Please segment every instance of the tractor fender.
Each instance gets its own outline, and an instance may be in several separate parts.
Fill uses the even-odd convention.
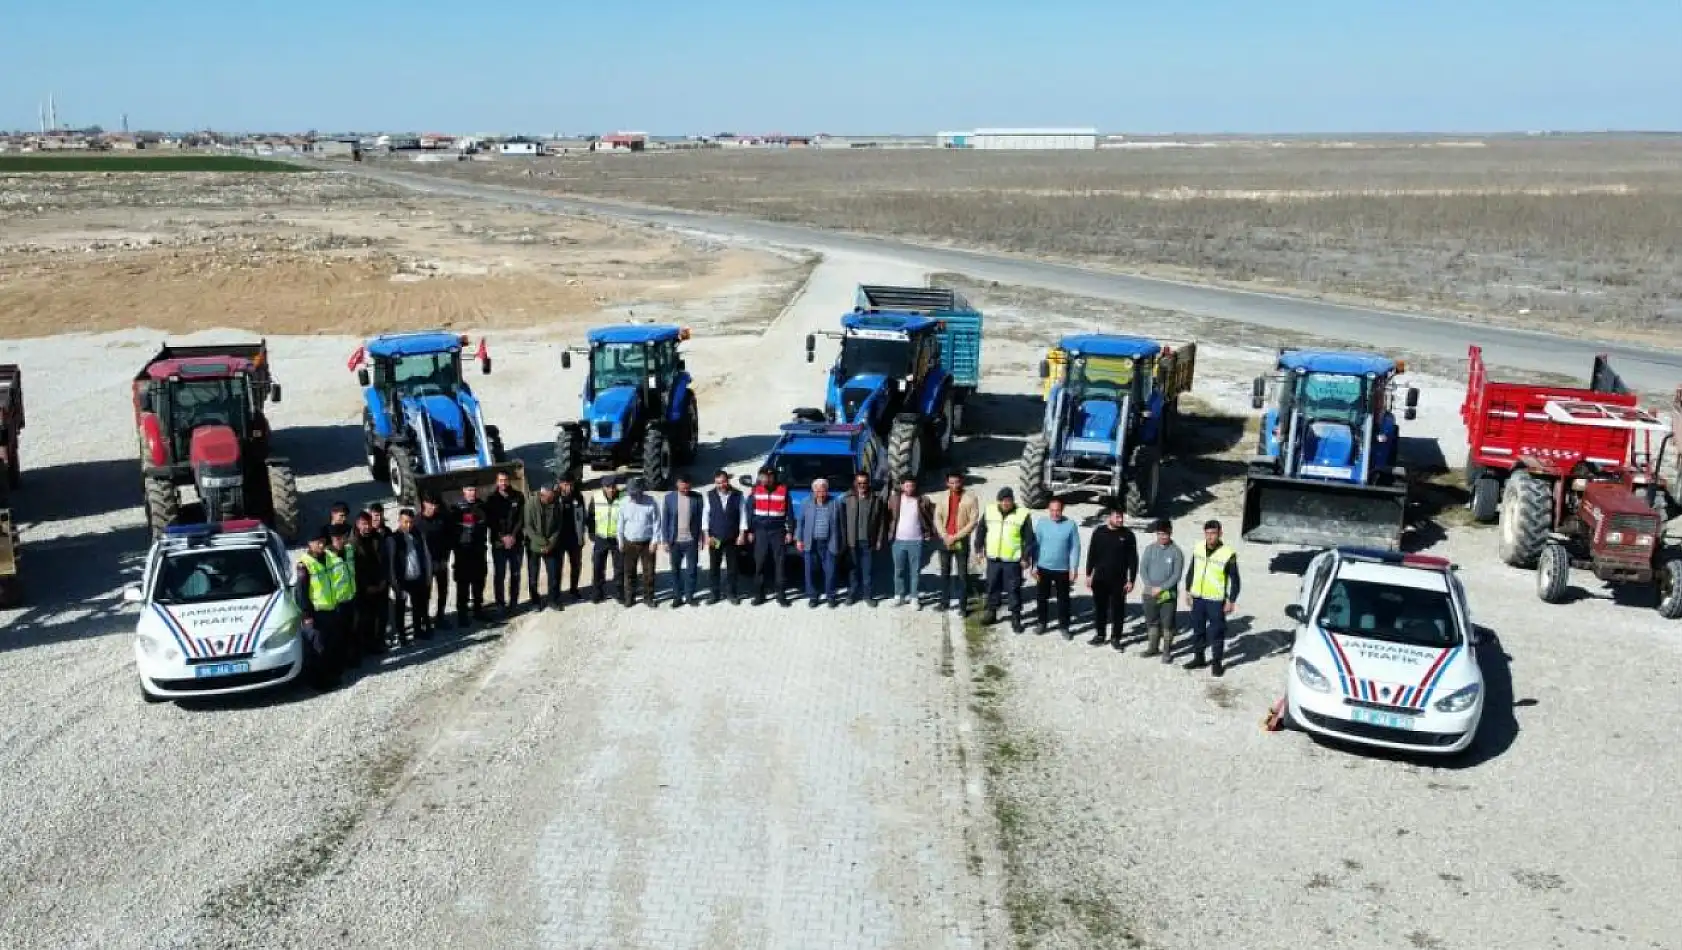
[[[1152,392],[1145,405],[1148,415],[1140,417],[1137,435],[1132,441],[1139,446],[1158,444],[1165,402],[1162,394],[1159,390]]]
[[[665,408],[665,421],[669,423],[675,423],[681,420],[683,406],[686,398],[690,396],[693,381],[691,375],[685,371],[674,375],[671,393]]]
[[[377,389],[370,387],[363,390],[363,400],[372,422],[372,432],[378,439],[389,440],[393,437],[391,415],[382,396]]]
[[[937,368],[930,371],[925,377],[918,391],[911,400],[911,404],[920,415],[926,418],[936,415],[941,402],[951,385],[951,376],[942,369]]]

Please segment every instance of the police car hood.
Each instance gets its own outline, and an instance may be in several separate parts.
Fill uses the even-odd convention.
[[[285,593],[284,589],[266,596],[177,605],[150,603],[141,616],[139,633],[173,644],[190,660],[244,656],[253,653],[263,633],[290,614],[283,604]]]
[[[1352,699],[1402,707],[1422,707],[1432,699],[1446,695],[1471,681],[1470,666],[1463,661],[1464,645],[1440,648],[1330,632],[1316,625],[1312,636],[1298,652],[1331,680],[1333,687]]]

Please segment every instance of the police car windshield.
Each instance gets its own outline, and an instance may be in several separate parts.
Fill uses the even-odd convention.
[[[279,586],[262,551],[257,548],[192,550],[165,558],[159,568],[153,596],[157,603],[165,605],[184,605],[267,596],[275,592]]]
[[[843,340],[841,359],[841,366],[844,380],[863,374],[878,374],[891,378],[902,377],[910,372],[912,347],[908,338],[884,339],[849,337]]]
[[[1451,647],[1459,643],[1459,633],[1448,594],[1438,591],[1399,587],[1339,577],[1330,586],[1318,619],[1319,626],[1329,632],[1383,641],[1437,648]]]
[[[854,476],[854,462],[850,456],[828,455],[781,455],[775,467],[779,483],[792,489],[801,490],[810,489],[812,482],[819,478],[827,479],[831,494],[840,494],[849,490]]]

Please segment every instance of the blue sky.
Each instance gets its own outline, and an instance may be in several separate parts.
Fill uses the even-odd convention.
[[[1682,3],[1677,0],[1416,0],[1412,2],[1040,0],[1035,4],[994,0],[851,0],[670,2],[303,0],[255,4],[182,0],[65,0],[16,4],[0,18],[0,128],[35,127],[37,103],[54,92],[63,121],[117,128],[125,111],[136,128],[389,129],[537,133],[632,129],[674,134],[728,131],[923,132],[991,125],[1095,125],[1107,131],[1170,132],[1488,131],[1542,129],[1682,129]]]

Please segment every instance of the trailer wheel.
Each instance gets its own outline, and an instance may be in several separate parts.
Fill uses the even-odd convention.
[[[1160,450],[1153,446],[1143,446],[1133,455],[1133,476],[1126,487],[1124,503],[1127,514],[1137,518],[1149,517],[1155,514],[1159,489],[1161,460]]]
[[[1049,453],[1049,445],[1045,435],[1040,434],[1029,438],[1025,443],[1019,466],[1018,479],[1020,496],[1023,504],[1030,509],[1043,509],[1049,502],[1050,496],[1045,477],[1046,460]]]
[[[921,475],[922,461],[921,427],[916,415],[902,414],[894,419],[890,432],[887,449],[892,482],[897,485],[906,478],[918,479]]]
[[[1563,545],[1551,541],[1544,544],[1538,556],[1536,572],[1537,595],[1543,602],[1554,604],[1562,602],[1566,594],[1569,580],[1570,566],[1569,554]]]
[[[300,497],[293,471],[288,465],[271,463],[267,467],[268,486],[272,527],[287,542],[294,542],[298,539],[300,520]]]
[[[389,460],[389,474],[388,483],[392,494],[401,505],[414,506],[418,501],[415,497],[414,471],[407,448],[393,446],[388,452]]]
[[[1658,597],[1657,610],[1660,615],[1668,620],[1682,618],[1682,558],[1673,557],[1662,562],[1655,576]]]
[[[1507,481],[1502,494],[1498,555],[1503,562],[1511,566],[1526,569],[1534,567],[1551,530],[1553,501],[1551,487],[1548,482],[1535,478],[1523,470],[1513,472]]]
[[[582,477],[581,445],[582,435],[575,429],[563,427],[556,435],[553,466],[557,481],[569,479],[576,483],[580,482]]]
[[[1480,524],[1492,524],[1498,519],[1501,500],[1501,482],[1492,476],[1481,475],[1473,481],[1471,496],[1471,513],[1474,521]]]
[[[180,513],[180,503],[178,490],[171,480],[164,478],[148,478],[145,482],[145,494],[148,518],[153,538],[162,536],[166,528],[177,521]]]
[[[658,426],[651,424],[646,429],[642,445],[643,477],[648,491],[663,491],[668,488],[672,469],[672,456],[665,432]]]

